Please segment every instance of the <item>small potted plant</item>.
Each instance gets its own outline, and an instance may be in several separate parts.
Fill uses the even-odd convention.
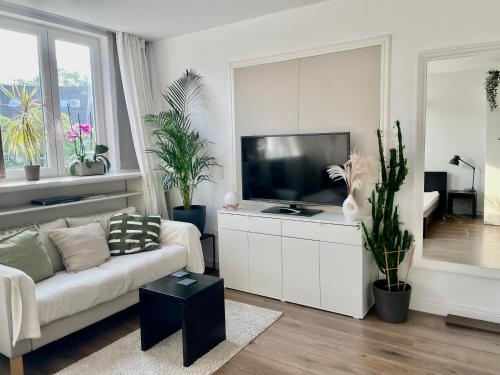
[[[346,184],[348,192],[348,196],[345,200],[342,207],[344,216],[348,221],[354,221],[359,219],[360,213],[359,207],[354,197],[354,192],[358,189],[360,189],[364,181],[374,175],[374,164],[373,160],[363,155],[355,149],[350,155],[349,160],[341,166],[335,165],[328,167],[327,171],[331,180],[344,180]]]
[[[5,95],[12,101],[19,103],[19,110],[17,114],[9,120],[10,123],[6,135],[6,146],[8,152],[17,157],[22,157],[27,163],[24,167],[26,178],[29,181],[40,180],[40,160],[42,152],[42,148],[45,140],[43,130],[43,115],[44,107],[37,95],[36,87],[30,91],[25,85],[21,88],[17,85],[12,85],[11,92],[1,85],[0,88]]]
[[[404,149],[399,121],[396,121],[398,148],[390,148],[389,153],[389,162],[387,166],[383,148],[381,130],[377,131],[380,162],[381,181],[377,183],[369,201],[372,207],[372,225],[362,222],[362,227],[364,235],[364,246],[371,252],[378,267],[384,278],[374,282],[373,287],[377,316],[384,321],[394,323],[406,321],[408,312],[411,293],[411,287],[407,282],[408,275],[411,265],[414,247],[414,236],[407,230],[402,230],[398,212],[398,208],[395,204],[395,195],[403,184],[408,172],[406,159],[404,155]],[[400,278],[400,266],[408,252],[411,253],[404,279]]]
[[[81,176],[98,175],[103,175],[108,171],[111,165],[109,160],[104,154],[110,149],[105,145],[97,144],[94,139],[93,128],[91,123],[82,123],[78,114],[78,122],[71,126],[65,133],[65,139],[73,143],[74,149],[74,153],[71,157],[68,163],[68,169],[71,175]],[[71,116],[68,107],[68,114],[70,120]]]
[[[158,168],[163,174],[163,189],[177,188],[180,192],[183,204],[173,208],[173,220],[189,222],[197,226],[201,233],[203,233],[206,219],[206,207],[202,205],[193,205],[192,202],[194,193],[200,184],[205,181],[213,182],[212,177],[206,171],[211,167],[218,165],[215,159],[207,151],[208,141],[201,136],[198,131],[191,128],[192,108],[197,104],[197,100],[202,92],[201,76],[191,70],[187,70],[184,74],[167,87],[164,97],[170,107],[169,111],[161,112],[157,115],[147,115],[144,122],[153,128],[152,134],[155,142],[154,146],[148,151],[155,155],[161,163]]]

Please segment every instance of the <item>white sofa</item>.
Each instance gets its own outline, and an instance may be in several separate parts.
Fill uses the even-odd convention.
[[[53,276],[36,284],[35,289],[36,308],[40,324],[41,337],[22,340],[13,345],[13,327],[11,305],[11,280],[0,272],[0,352],[11,359],[11,374],[22,374],[22,355],[36,349],[116,313],[138,302],[138,287],[181,269],[185,268],[191,271],[200,273],[204,272],[203,258],[199,241],[199,232],[194,225],[171,221],[162,221],[160,240],[161,249],[149,252],[113,257],[101,266],[75,273],[60,271]],[[180,242],[186,245],[186,241],[175,241],[180,238],[190,238],[191,246],[184,246],[174,242]],[[193,244],[193,238],[199,242]]]

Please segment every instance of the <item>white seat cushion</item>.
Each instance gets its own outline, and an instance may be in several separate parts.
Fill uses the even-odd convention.
[[[130,290],[136,289],[143,285],[183,268],[187,266],[187,249],[181,245],[172,244],[153,251],[139,253],[112,257],[109,261],[99,267],[99,268],[121,273],[126,274],[129,278],[130,286]]]
[[[65,271],[61,271],[57,273],[52,277],[36,284],[35,288],[35,292],[40,324],[42,326],[63,317],[69,316],[120,296],[128,291],[128,286],[129,282],[126,276],[116,272],[112,272],[95,267],[76,273],[69,273]]]
[[[182,246],[173,244],[154,251],[114,257],[102,265],[76,273],[58,272],[52,277],[36,284],[36,297],[38,313],[41,326],[45,325],[61,318],[75,314],[116,298],[143,285],[183,268],[187,266],[187,249]]]

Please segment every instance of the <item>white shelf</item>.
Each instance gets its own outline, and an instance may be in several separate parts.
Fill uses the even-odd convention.
[[[95,198],[84,199],[80,201],[45,206],[41,205],[30,205],[16,206],[6,207],[0,208],[0,217],[17,214],[24,213],[54,209],[71,206],[75,206],[116,199],[125,198],[142,195],[142,192],[121,191],[121,192],[107,193],[106,196]]]
[[[132,172],[110,173],[104,175],[92,176],[69,176],[59,177],[43,178],[37,181],[13,180],[0,182],[0,193],[34,190],[56,187],[60,187],[84,184],[88,184],[124,180],[134,179],[143,177],[141,173],[137,171]]]

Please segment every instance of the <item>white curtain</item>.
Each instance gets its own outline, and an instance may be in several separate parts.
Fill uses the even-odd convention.
[[[150,130],[144,125],[143,117],[148,114],[154,113],[154,104],[146,52],[145,40],[133,35],[120,32],[116,34],[117,44],[117,50],[125,98],[131,129],[133,141],[140,169],[143,175],[143,186],[145,209],[148,214],[160,214],[163,218],[168,218],[164,192],[160,181],[154,171],[155,165],[151,154],[145,151],[151,146]]]

